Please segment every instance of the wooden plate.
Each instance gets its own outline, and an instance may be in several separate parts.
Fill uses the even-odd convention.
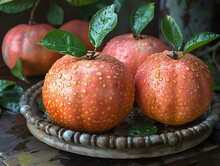
[[[210,134],[220,118],[220,103],[218,98],[214,93],[210,108],[206,113],[196,120],[189,124],[180,126],[167,126],[151,120],[138,111],[130,115],[122,124],[111,130],[103,133],[86,133],[74,131],[64,128],[54,123],[46,113],[42,112],[39,108],[39,104],[41,100],[41,88],[43,84],[43,81],[41,81],[29,88],[21,98],[20,103],[21,112],[27,120],[27,125],[29,130],[36,138],[45,143],[56,148],[73,153],[94,157],[123,159],[128,158],[146,158],[162,156],[177,153],[191,148],[203,142]],[[155,135],[140,137],[132,137],[127,135],[128,126],[136,121],[141,121],[149,121],[158,127],[158,133]]]

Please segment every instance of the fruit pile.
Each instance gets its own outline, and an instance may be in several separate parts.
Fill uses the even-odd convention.
[[[47,49],[37,43],[50,31],[55,29],[55,27],[49,24],[43,23],[36,23],[33,18],[40,0],[36,1],[30,1],[26,0],[22,2],[5,2],[1,3],[1,8],[4,12],[9,13],[14,13],[21,12],[21,10],[26,10],[30,7],[34,6],[31,12],[30,20],[29,20],[28,24],[19,24],[12,28],[6,33],[2,42],[1,51],[2,49],[2,56],[5,63],[11,70],[13,74],[19,78],[19,79],[27,81],[26,77],[34,76],[45,75],[51,67],[54,62],[64,55]],[[76,19],[65,23],[60,26],[59,29],[68,31],[76,35],[80,39],[81,39],[89,50],[93,49],[93,47],[89,40],[88,33],[89,21],[83,20],[76,20]],[[59,9],[56,3],[54,2],[49,3],[56,6],[53,12],[58,12]],[[51,15],[50,17],[54,24],[54,15]],[[76,6],[77,2],[71,2]],[[50,16],[50,9],[48,12]],[[55,13],[61,15],[61,13]],[[87,1],[83,3],[88,3]]]
[[[102,9],[95,14],[90,22],[89,31],[89,35],[91,43],[95,47],[94,51],[88,52],[80,41],[76,42],[76,36],[68,36],[68,32],[64,31],[56,30],[50,32],[44,37],[40,43],[49,49],[67,54],[69,54],[56,61],[45,77],[45,81],[42,90],[42,96],[45,107],[52,119],[60,125],[77,131],[98,132],[105,131],[114,128],[119,124],[127,117],[131,110],[135,101],[146,116],[164,124],[171,125],[182,125],[191,122],[207,111],[210,104],[213,91],[213,83],[211,74],[208,68],[203,61],[188,53],[201,45],[205,44],[219,37],[219,35],[212,33],[201,33],[194,36],[187,42],[183,52],[180,51],[183,39],[178,27],[172,17],[167,16],[163,19],[162,26],[163,32],[165,36],[174,46],[174,51],[169,51],[167,46],[160,40],[154,37],[143,35],[140,33],[146,24],[137,30],[134,25],[133,34],[126,34],[118,36],[109,41],[100,53],[96,52],[96,48],[100,46],[103,39],[115,26],[117,21],[117,15],[115,12],[115,6],[111,5]],[[133,15],[142,11],[144,5],[147,9],[148,15],[152,15],[153,9],[151,3],[144,3],[136,7]],[[63,40],[57,40],[57,35],[63,36]],[[69,55],[76,55],[79,57],[73,57]],[[134,21],[133,25],[139,24]],[[71,44],[75,41],[75,45]]]
[[[204,113],[210,105],[213,91],[213,82],[211,73],[203,61],[189,53],[200,46],[219,38],[220,35],[211,32],[199,33],[193,36],[185,45],[182,51],[183,38],[181,33],[173,18],[169,16],[165,16],[162,21],[162,30],[165,37],[173,46],[173,50],[170,50],[160,39],[140,33],[154,17],[154,3],[143,2],[134,9],[131,18],[132,33],[119,35],[110,40],[99,53],[97,51],[106,35],[114,29],[117,23],[118,17],[114,4],[103,8],[94,14],[90,22],[72,21],[65,24],[58,29],[52,30],[43,37],[36,45],[40,47],[44,47],[53,51],[53,54],[67,54],[56,60],[49,60],[53,65],[46,74],[44,84],[42,88],[42,97],[45,108],[51,118],[59,125],[76,131],[95,132],[101,132],[109,130],[117,126],[128,116],[132,109],[135,101],[144,115],[158,122],[168,125],[182,125],[192,122]],[[7,60],[13,50],[8,43],[11,39],[10,34],[5,40],[3,47],[5,53],[4,58],[10,68],[14,65],[15,61],[19,55],[25,55],[18,52],[13,61]],[[71,29],[75,25],[79,25],[82,29],[81,36]],[[25,49],[26,55],[36,51],[39,49],[29,47]],[[42,53],[38,52],[44,58],[54,58],[46,52]],[[28,65],[25,63],[28,56],[24,56],[24,69],[25,74],[30,75],[25,69]],[[26,35],[18,35],[23,43]],[[28,31],[21,28],[19,33]],[[83,35],[88,34],[88,39]],[[17,46],[23,48],[21,44]],[[87,28],[88,32],[84,33]]]

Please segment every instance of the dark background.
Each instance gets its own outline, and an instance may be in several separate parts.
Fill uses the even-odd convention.
[[[134,7],[137,3],[141,2],[143,2],[139,0],[133,1],[135,0],[131,0],[129,1],[125,0],[125,2],[119,14],[119,17],[117,26],[106,38],[104,42],[105,43],[112,37],[119,34],[131,32],[130,27],[130,15]],[[31,9],[30,9],[23,12],[14,14],[7,14],[0,12],[0,46],[5,35],[9,29],[19,24],[27,24],[29,20],[31,11]],[[159,27],[159,19],[160,15],[159,6],[159,0],[155,0],[155,16],[152,22],[145,28],[143,33],[148,35],[152,35],[156,37],[158,37],[160,32]],[[82,18],[78,12],[78,8],[71,5],[67,2],[63,0],[58,0],[57,3],[58,4],[64,9],[64,23],[68,21],[73,19]],[[38,23],[48,23],[47,19],[46,18],[46,14],[49,6],[48,1],[44,1],[42,0],[37,8],[34,18],[34,20]],[[219,34],[220,32],[220,4],[218,3],[214,0],[213,17],[211,21],[211,31]],[[2,56],[0,51],[0,64],[4,63],[2,59]],[[59,25],[54,27],[59,28]]]

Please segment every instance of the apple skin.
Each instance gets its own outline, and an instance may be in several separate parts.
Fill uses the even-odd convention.
[[[2,53],[3,59],[6,65],[11,69],[15,66],[17,60],[20,58],[22,59],[22,67],[23,73],[27,76],[32,76],[43,75],[48,72],[48,71],[52,65],[55,61],[63,56],[64,55],[48,50],[39,44],[37,44],[47,33],[55,28],[51,26],[48,24],[36,24],[32,25],[26,24],[19,24],[8,31],[4,37],[2,45]]]
[[[208,108],[211,103],[211,99],[213,94],[213,79],[211,73],[205,63],[201,60],[194,56],[190,54],[186,54],[183,58],[179,59],[174,59],[170,57],[174,55],[172,51],[165,51],[160,53],[156,53],[152,55],[142,64],[138,70],[135,78],[136,96],[136,100],[139,106],[145,115],[155,120],[164,124],[171,125],[182,125],[191,122],[196,119],[209,109]],[[179,57],[183,52],[178,52]]]
[[[142,39],[136,39],[131,33],[129,34],[123,34],[115,37],[110,40],[103,49],[102,53],[104,54],[108,54],[115,57],[119,60],[123,62],[130,72],[135,76],[136,73],[141,64],[152,54],[153,54],[157,52],[161,52],[165,50],[168,50],[168,47],[159,39],[152,36],[142,35],[141,34]]]
[[[89,61],[86,56],[78,58],[68,55],[65,56],[56,61],[47,74],[42,89],[42,98],[46,109],[51,118],[58,124],[62,126],[76,131],[93,132],[97,132],[106,131],[115,127],[123,121],[129,114],[132,108],[135,96],[135,88],[134,79],[122,62],[111,56],[107,55],[100,55]]]

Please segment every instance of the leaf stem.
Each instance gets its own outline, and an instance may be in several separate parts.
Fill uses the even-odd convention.
[[[32,10],[31,9],[31,13],[30,18],[28,23],[29,25],[33,25],[37,23],[34,21],[34,15],[37,7],[40,1],[41,0],[37,0]]]

